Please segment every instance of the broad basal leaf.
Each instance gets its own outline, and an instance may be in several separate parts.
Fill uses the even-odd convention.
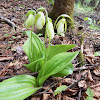
[[[26,66],[30,71],[34,72],[38,72],[39,69],[40,71],[41,66],[42,66],[44,65],[40,63],[42,63],[44,58],[45,58],[44,54],[41,50],[39,54],[40,54],[42,55],[38,55],[38,59],[29,64],[24,64],[24,66]]]
[[[40,38],[33,32],[32,33],[32,44],[39,50],[43,51],[44,47],[44,45]],[[26,31],[27,36],[28,34],[29,40],[31,37],[31,31]]]
[[[58,77],[63,77],[73,73],[73,69],[74,67],[71,62],[70,64],[66,66],[63,70],[53,75],[53,76]]]
[[[39,62],[40,63],[43,58],[44,60],[45,53],[45,49],[46,49],[43,43],[35,33],[32,33],[32,44],[31,41],[31,32],[30,31],[26,31],[27,34],[29,38],[27,40],[24,44],[23,47],[24,52],[25,52],[28,57],[30,64],[26,65],[25,66],[32,71],[38,71],[36,70],[40,69],[41,66],[39,66]],[[37,67],[38,68],[35,67],[36,65]]]
[[[66,66],[70,64],[72,60],[76,57],[79,52],[79,51],[75,52],[68,52],[60,53],[54,56],[49,60],[46,62],[46,66],[45,69],[41,69],[39,72],[38,79],[37,77],[37,82],[39,85],[40,86],[43,84],[46,79],[52,75],[53,75],[57,73],[58,73],[64,69],[65,69]]]
[[[36,87],[36,78],[32,76],[28,75],[18,75],[20,76],[16,76],[12,78],[6,80],[0,83],[0,100],[22,100],[26,98],[36,92],[36,91],[40,88]]]
[[[49,59],[56,55],[56,54],[60,53],[65,52],[75,47],[77,45],[54,45],[52,46],[51,46],[49,51],[48,58]]]

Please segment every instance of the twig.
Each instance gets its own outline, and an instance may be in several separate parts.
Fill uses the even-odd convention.
[[[73,87],[78,84],[78,81],[79,82],[85,78],[85,76],[89,73],[87,72],[82,76],[81,77],[77,82],[76,82],[75,82],[69,86],[67,87],[71,89]]]
[[[11,25],[12,27],[17,28],[17,26],[12,22],[8,19],[3,17],[3,16],[0,15],[0,19],[2,19]]]
[[[14,58],[12,57],[0,57],[0,62],[3,61],[12,60]]]
[[[91,66],[87,66],[85,65],[83,66],[78,68],[74,68],[73,72],[74,71],[85,70],[89,69],[93,69],[98,66],[99,66],[99,64],[95,64]]]

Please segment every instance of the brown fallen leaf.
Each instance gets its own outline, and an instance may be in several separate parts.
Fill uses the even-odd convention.
[[[76,95],[78,91],[77,90],[69,89],[68,87],[65,91],[67,96],[69,96]]]
[[[14,64],[11,62],[7,67],[5,66],[0,72],[0,77],[3,77],[5,75],[7,75],[5,74],[9,71],[8,68],[12,67]]]
[[[82,75],[84,75],[84,73],[88,72],[87,76],[85,76],[86,79],[92,82],[93,82],[93,80],[90,70],[86,70],[82,72]]]
[[[71,78],[66,78],[61,82],[64,84],[71,84],[77,81]]]
[[[41,100],[41,97],[39,96],[35,96],[30,99],[32,100]]]
[[[62,100],[76,100],[76,99],[69,97],[65,95],[62,97]]]
[[[97,66],[95,70],[93,70],[93,71],[95,75],[100,76],[100,65],[98,65],[98,68]]]
[[[50,95],[51,94],[43,94],[43,99],[41,100],[48,100],[48,99]]]
[[[94,58],[95,59],[94,55],[92,56],[86,55],[85,57],[89,63],[94,64],[95,64]]]
[[[90,87],[94,92],[94,97],[98,98],[98,100],[100,100],[100,82],[95,85],[90,86]]]
[[[93,80],[90,70],[88,70],[88,72],[87,76],[89,80],[89,81],[93,81]]]
[[[81,87],[86,88],[87,88],[87,85],[85,80],[81,80],[83,81],[78,82],[78,85],[81,89]]]

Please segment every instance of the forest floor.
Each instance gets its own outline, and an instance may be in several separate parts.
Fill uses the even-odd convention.
[[[81,31],[87,35],[85,35],[84,44],[84,50],[83,48],[85,60],[85,65],[81,67],[79,65],[78,57],[72,62],[75,67],[73,74],[69,75],[65,78],[57,78],[51,77],[45,82],[44,86],[47,87],[44,89],[50,88],[50,91],[49,89],[49,94],[44,92],[45,91],[41,90],[42,94],[37,93],[36,95],[33,95],[26,99],[25,100],[75,100],[85,100],[86,96],[87,96],[85,92],[86,92],[88,86],[90,87],[93,92],[94,90],[94,100],[100,100],[100,57],[98,56],[94,56],[94,53],[100,51],[100,16],[99,12],[87,12],[79,10],[78,11],[75,7],[74,12],[75,28],[73,31],[74,35],[72,34],[68,34],[71,32],[66,32],[64,37],[56,35],[52,41],[53,46],[54,45],[59,44],[75,44],[77,45],[72,51],[80,50],[80,40],[81,36],[76,34]],[[33,75],[35,73],[32,73],[25,67],[22,65],[28,63],[28,60],[22,48],[23,45],[27,37],[25,33],[26,29],[24,25],[24,23],[26,19],[25,14],[30,10],[36,9],[41,6],[45,7],[49,12],[52,8],[52,4],[48,4],[46,0],[4,0],[2,1],[0,0],[0,81],[2,81],[6,79],[17,75],[24,74],[29,74]],[[68,86],[73,85],[68,89],[67,89],[58,95],[54,97],[52,92],[53,92],[55,88],[62,85],[64,85]],[[84,17],[85,18],[87,17],[91,18],[94,23],[92,24],[92,28],[90,28],[90,24],[89,26],[88,21],[84,21]],[[8,19],[12,22],[17,26],[16,31],[4,18]],[[57,81],[59,83],[52,88],[49,87],[49,83],[51,84],[53,80],[55,85]],[[62,79],[63,80],[59,82],[58,81]],[[33,30],[36,31],[36,28]],[[40,37],[41,39],[44,37]],[[85,76],[83,75],[86,74]]]

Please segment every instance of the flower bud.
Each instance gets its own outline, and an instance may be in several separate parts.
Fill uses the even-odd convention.
[[[38,29],[42,29],[45,24],[45,17],[42,11],[38,12],[35,18],[35,25],[36,25]]]
[[[33,14],[29,14],[28,18],[25,23],[26,28],[28,28],[33,25],[31,24],[34,24],[34,18]]]
[[[57,30],[57,33],[60,34],[65,32],[66,30],[66,20],[67,19],[63,18],[60,20],[59,21],[56,26]]]
[[[54,30],[53,26],[52,21],[49,17],[48,20],[48,21],[46,25],[46,30],[47,36],[48,36],[50,40],[54,38]]]

